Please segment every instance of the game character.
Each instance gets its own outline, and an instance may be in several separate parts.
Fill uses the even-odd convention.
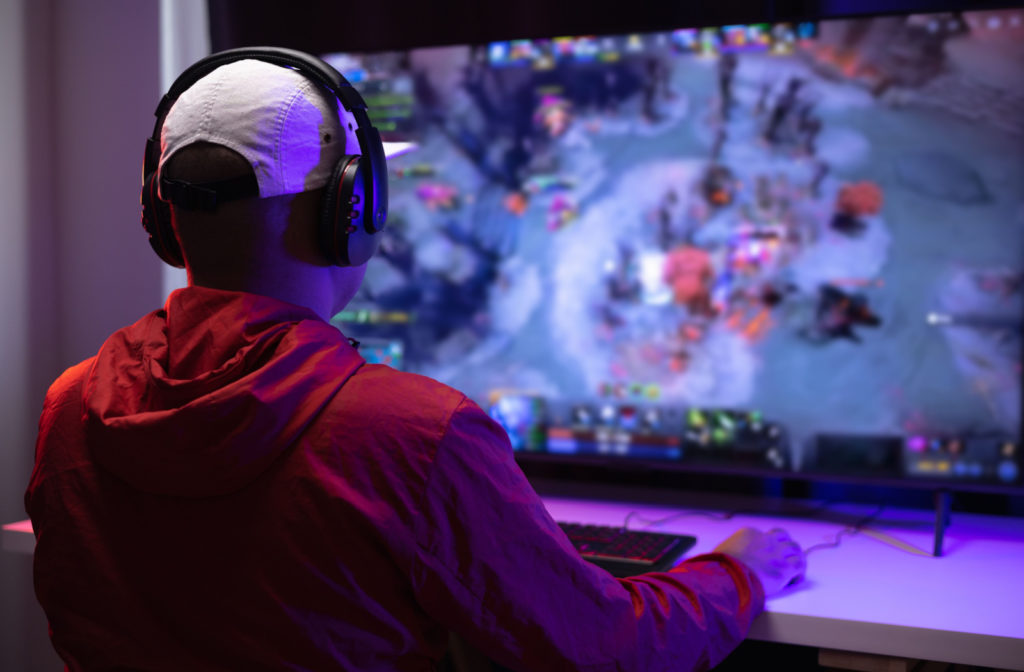
[[[820,117],[816,116],[809,116],[800,123],[800,148],[803,154],[812,157],[816,155],[817,149],[817,139],[823,127],[823,123]]]
[[[763,82],[759,89],[758,97],[753,110],[753,115],[757,117],[761,116],[767,108],[767,102],[771,89],[771,84],[768,82]]]
[[[652,124],[658,122],[663,116],[657,109],[656,105],[659,93],[666,90],[668,73],[666,64],[662,63],[660,59],[650,58],[645,63],[645,76],[642,85],[642,114],[644,119]]]
[[[736,188],[736,180],[732,170],[725,165],[712,163],[708,166],[703,175],[700,184],[700,191],[708,205],[715,209],[730,205],[733,201]]]
[[[431,210],[438,210],[445,211],[457,209],[460,205],[460,200],[457,188],[450,184],[432,182],[419,185],[415,191],[417,197]]]
[[[767,174],[758,174],[755,179],[755,198],[754,203],[757,214],[757,218],[761,221],[770,221],[774,219],[776,202],[771,180]]]
[[[529,199],[527,193],[522,191],[512,191],[503,198],[502,203],[505,209],[509,212],[517,216],[522,216],[525,212],[529,205]]]
[[[1017,272],[1006,270],[979,273],[974,276],[976,285],[983,291],[1004,298],[1019,292],[1024,286],[1024,272]]]
[[[712,164],[716,164],[720,161],[724,146],[728,138],[728,133],[724,125],[719,125],[715,132],[715,139],[712,145],[710,156],[710,160]]]
[[[721,104],[721,118],[727,121],[730,116],[730,112],[735,103],[732,89],[734,76],[738,65],[738,60],[737,55],[733,52],[727,52],[720,57],[717,70],[719,93]]]
[[[556,193],[552,198],[548,208],[546,228],[550,231],[556,231],[566,226],[578,216],[578,206],[571,198],[566,195],[561,193]]]
[[[559,96],[547,94],[541,100],[535,116],[536,121],[551,138],[557,138],[563,135],[571,122],[570,105],[569,101]]]
[[[658,246],[663,251],[667,251],[675,245],[677,236],[675,230],[675,223],[679,200],[679,196],[675,189],[669,189],[662,198],[655,214],[658,227]]]
[[[716,313],[711,302],[711,293],[714,271],[709,253],[699,247],[687,246],[680,246],[670,252],[666,257],[662,280],[672,288],[674,302],[687,308],[691,314],[697,316],[714,317]]]
[[[764,138],[772,145],[777,145],[780,141],[780,131],[796,108],[800,91],[805,82],[801,79],[794,77],[789,80],[785,91],[776,101],[771,111],[769,120],[765,129]]]
[[[851,295],[832,285],[827,284],[820,287],[814,325],[808,334],[813,340],[824,341],[843,338],[860,344],[861,340],[853,327],[878,327],[881,323],[880,317],[871,311],[868,305],[868,298],[862,294]]]
[[[821,197],[821,188],[822,184],[831,171],[830,164],[824,160],[819,158],[814,161],[814,171],[809,186],[809,190],[812,197],[816,199]]]
[[[856,236],[861,234],[866,230],[867,225],[862,218],[866,215],[874,215],[880,211],[882,204],[882,191],[876,183],[867,180],[843,185],[838,194],[834,214],[830,223],[832,229],[850,236]]]
[[[619,240],[617,244],[617,260],[612,271],[606,276],[606,285],[610,299],[618,301],[634,301],[638,299],[642,288],[640,281],[635,272],[635,263],[636,253],[632,246]]]

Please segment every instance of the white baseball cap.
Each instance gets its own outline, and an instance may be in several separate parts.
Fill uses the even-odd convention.
[[[326,185],[337,162],[343,155],[360,153],[355,134],[356,122],[336,98],[296,70],[253,59],[244,59],[218,67],[181,94],[170,109],[162,125],[159,171],[178,150],[200,141],[224,146],[238,152],[250,162],[255,173],[261,198],[309,191]]]

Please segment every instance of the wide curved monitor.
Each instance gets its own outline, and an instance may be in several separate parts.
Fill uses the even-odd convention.
[[[1021,324],[1024,302],[1024,10],[890,16],[788,24],[672,27],[657,33],[552,37],[373,54],[327,54],[364,94],[386,139],[411,143],[408,151],[390,161],[391,218],[378,256],[370,262],[362,292],[333,322],[361,342],[367,359],[432,376],[463,390],[502,423],[522,455],[636,461],[657,466],[773,474],[833,475],[969,487],[1021,488]]]

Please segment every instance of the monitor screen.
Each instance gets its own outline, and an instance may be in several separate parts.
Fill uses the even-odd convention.
[[[325,55],[365,95],[375,123],[388,140],[410,143],[408,151],[390,161],[390,219],[359,296],[332,321],[348,335],[374,344],[374,359],[450,383],[491,411],[521,452],[640,460],[670,466],[839,474],[1017,486],[1021,485],[1021,328],[1024,300],[1024,10],[879,17],[787,24],[671,28],[659,33],[554,37],[383,53]]]

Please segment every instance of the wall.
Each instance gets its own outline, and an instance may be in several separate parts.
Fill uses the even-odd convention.
[[[161,67],[160,80],[162,91],[167,91],[178,77],[189,65],[210,54],[210,37],[208,23],[207,0],[160,0],[160,63]],[[165,296],[175,289],[186,286],[187,278],[184,269],[178,269],[165,264],[162,268],[162,283]]]
[[[159,58],[159,4],[157,0],[3,0],[0,4],[0,174],[0,316],[0,522],[25,518],[22,496],[31,468],[36,422],[45,388],[64,368],[94,353],[109,333],[159,305],[163,297],[161,263],[151,251],[139,224],[138,195],[143,144],[152,129],[152,113],[161,93]],[[0,670],[60,669],[46,638],[45,621],[31,593],[31,557],[0,553]]]

